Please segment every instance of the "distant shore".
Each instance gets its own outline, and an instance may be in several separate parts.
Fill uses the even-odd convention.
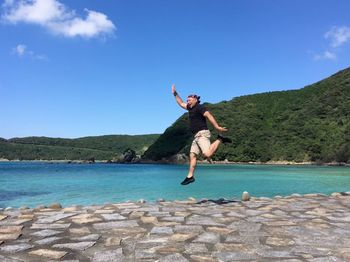
[[[207,160],[198,161],[198,164],[204,165],[208,164],[225,165],[233,165],[237,164],[244,165],[291,165],[296,166],[301,165],[330,166],[350,166],[350,163],[340,162],[332,162],[328,163],[316,162],[309,161],[309,162],[282,161],[255,162],[250,161],[248,162],[219,161],[213,161],[210,164]],[[107,160],[97,160],[93,161],[85,160],[44,160],[40,159],[34,160],[11,160],[0,158],[0,162],[34,162],[53,163],[76,164],[91,164],[95,163],[104,164],[187,164],[187,162],[175,162],[163,160],[159,161],[151,161],[147,160],[143,161],[128,163],[119,162],[115,162]]]

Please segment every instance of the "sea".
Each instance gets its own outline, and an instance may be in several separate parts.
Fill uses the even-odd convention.
[[[51,163],[45,162],[19,161],[17,162],[0,162],[0,208],[13,207],[33,207],[59,202],[62,206],[81,205],[97,205],[128,201],[137,201],[141,199],[151,202],[161,199],[168,200],[184,200],[192,196],[198,200],[205,199],[217,200],[221,198],[239,200],[243,191],[248,191],[251,196],[262,197],[286,196],[295,193],[303,194],[312,193],[330,194],[334,192],[350,192],[350,167],[334,166],[298,165],[252,165],[236,164],[220,165],[210,164],[198,165],[195,174],[195,182],[186,186],[179,185],[187,174],[188,165],[138,164],[108,164],[104,163],[86,164]]]

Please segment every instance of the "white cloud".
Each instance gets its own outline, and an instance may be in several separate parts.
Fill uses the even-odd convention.
[[[321,54],[316,54],[314,57],[314,59],[318,61],[319,60],[336,60],[337,58],[336,54],[334,52],[328,51],[326,51]]]
[[[325,38],[330,40],[331,44],[331,45],[333,48],[338,47],[344,44],[350,40],[350,27],[342,26],[343,27],[338,27],[334,26],[325,34]]]
[[[85,20],[78,17],[64,21],[60,22],[54,22],[49,25],[50,29],[57,34],[61,34],[65,36],[70,37],[80,36],[90,38],[88,37],[93,37],[102,33],[110,33],[114,31],[115,27],[113,23],[109,20],[107,16],[103,14],[98,12],[85,9],[87,16]]]
[[[22,44],[17,45],[14,49],[13,47],[13,52],[17,54],[19,56],[23,56],[25,52],[26,48],[26,46]]]
[[[105,14],[98,12],[86,9],[87,17],[83,18],[79,17],[74,10],[70,10],[63,4],[56,0],[7,0],[3,6],[5,12],[2,16],[2,20],[11,23],[16,24],[21,22],[31,24],[37,24],[47,29],[54,34],[62,35],[66,37],[73,37],[80,36],[88,38],[103,35],[111,34],[117,29],[113,23]]]
[[[41,54],[37,54],[34,52],[28,49],[26,45],[22,44],[18,44],[16,47],[12,48],[12,52],[20,57],[28,57],[32,59],[39,60],[47,60],[47,58],[45,55]]]

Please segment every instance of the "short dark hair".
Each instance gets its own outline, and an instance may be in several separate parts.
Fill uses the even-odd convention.
[[[200,103],[200,96],[199,96],[195,94],[190,94],[192,95],[188,95],[188,97],[195,98],[199,101],[197,102]]]

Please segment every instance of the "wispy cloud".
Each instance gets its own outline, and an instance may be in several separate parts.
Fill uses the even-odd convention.
[[[28,49],[26,45],[22,44],[18,44],[16,47],[12,48],[12,53],[13,53],[20,57],[28,57],[32,59],[39,60],[48,60],[47,56],[42,54],[37,54],[34,52]]]
[[[350,27],[342,26],[343,27],[338,27],[334,26],[327,32],[326,33],[324,37],[330,41],[332,47],[335,48],[340,46],[346,43],[350,40]]]
[[[12,24],[23,23],[40,25],[52,33],[66,37],[76,37],[78,36],[86,38],[98,37],[113,34],[116,28],[112,21],[104,14],[93,10],[85,9],[86,14],[87,14],[85,18],[79,17],[74,10],[70,10],[68,7],[56,0],[6,0],[2,7],[4,11],[1,17],[3,21]]]
[[[320,60],[335,60],[337,59],[337,55],[333,52],[329,51],[325,51],[321,54],[318,54],[314,55],[314,59],[317,61]]]
[[[324,34],[324,38],[329,42],[328,46],[329,44],[328,50],[327,50],[322,53],[318,54],[314,54],[313,58],[314,58],[315,61],[326,60],[336,60],[337,58],[337,53],[340,52],[340,47],[344,45],[348,42],[350,41],[350,27],[344,26],[333,26],[331,29]]]

